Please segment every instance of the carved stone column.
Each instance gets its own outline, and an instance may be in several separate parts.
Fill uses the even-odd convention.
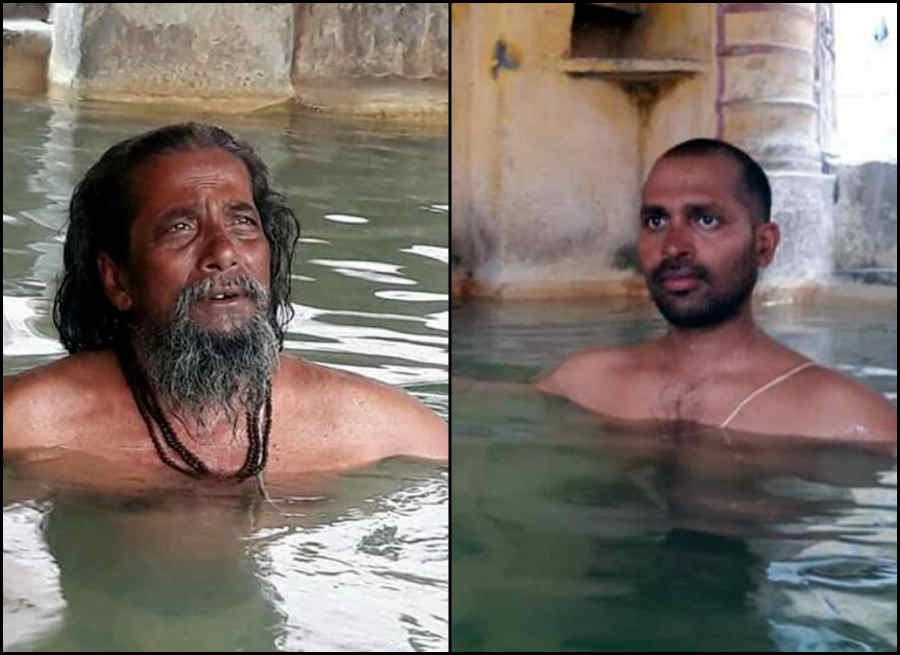
[[[823,150],[830,147],[833,134],[833,71],[831,12],[811,3],[719,3],[717,20],[718,100],[718,136],[747,150],[764,167],[771,181],[773,194],[773,218],[782,228],[782,242],[773,264],[762,278],[770,287],[822,281],[831,271],[833,240],[833,176],[826,173]]]

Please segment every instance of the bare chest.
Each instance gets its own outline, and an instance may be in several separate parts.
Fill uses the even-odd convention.
[[[702,377],[659,375],[638,377],[633,385],[628,385],[619,401],[623,407],[628,407],[635,415],[663,420],[684,421],[719,426],[727,422],[729,427],[753,431],[789,430],[797,428],[798,419],[802,424],[806,415],[804,399],[790,384],[766,389],[768,379],[765,375],[747,376],[726,375]]]
[[[644,396],[649,415],[659,419],[712,423],[721,415],[727,412],[726,406],[735,394],[714,380],[707,378],[680,378],[672,377],[662,377],[654,384],[649,386],[648,392]]]
[[[592,391],[588,402],[582,403],[601,413],[628,419],[644,419],[649,418],[672,421],[684,421],[715,425],[721,424],[750,389],[748,384],[712,377],[653,374],[633,374],[626,384],[612,384]]]
[[[285,408],[275,408],[269,433],[265,435],[261,424],[252,440],[245,419],[236,424],[222,423],[214,433],[194,432],[176,421],[168,421],[164,430],[155,419],[148,425],[133,405],[108,409],[69,427],[75,433],[67,441],[69,449],[101,458],[117,468],[121,473],[143,478],[157,478],[161,481],[187,477],[177,469],[191,470],[190,460],[198,462],[214,477],[230,477],[242,469],[253,447],[265,453],[265,471],[273,475],[288,475],[306,471],[334,469],[334,462],[347,460],[347,445],[353,437],[339,420],[316,415],[297,416]]]

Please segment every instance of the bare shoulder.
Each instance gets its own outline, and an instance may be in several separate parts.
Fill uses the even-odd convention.
[[[448,452],[448,425],[431,410],[407,392],[387,384],[352,373],[315,364],[286,355],[281,361],[280,372],[288,395],[292,397],[294,410],[308,414],[313,412],[330,425],[338,426],[341,439],[356,450],[363,449],[367,451],[366,459],[377,459],[399,455],[405,455],[446,460]]]
[[[554,368],[536,380],[534,384],[537,389],[546,393],[570,397],[578,390],[595,389],[598,384],[614,379],[624,371],[633,371],[636,365],[643,359],[645,347],[642,343],[634,346],[589,349],[571,354]]]
[[[76,433],[75,427],[89,420],[103,399],[110,400],[109,395],[116,387],[121,388],[122,380],[114,355],[110,352],[92,352],[68,356],[56,361],[3,379],[3,452],[21,449],[62,445]]]
[[[809,414],[816,417],[823,426],[829,426],[836,437],[843,437],[866,441],[882,441],[897,442],[897,410],[884,396],[870,389],[858,381],[834,370],[818,365],[808,370],[798,383],[808,403]]]

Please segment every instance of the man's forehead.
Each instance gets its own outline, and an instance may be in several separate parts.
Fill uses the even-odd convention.
[[[166,204],[183,196],[188,197],[198,190],[213,187],[226,189],[239,197],[252,202],[252,187],[248,169],[241,159],[219,148],[206,148],[162,153],[141,164],[135,169],[132,181],[140,206]]]
[[[172,173],[182,176],[189,173],[200,174],[215,173],[219,175],[231,175],[249,181],[249,172],[242,159],[220,148],[213,147],[195,149],[171,151],[157,154],[138,166],[146,172],[160,174]]]
[[[727,157],[717,154],[708,155],[690,155],[665,157],[656,163],[647,178],[642,191],[642,201],[646,204],[655,198],[671,200],[677,198],[679,202],[687,204],[701,204],[725,197],[733,197],[739,180],[740,171],[737,165]]]

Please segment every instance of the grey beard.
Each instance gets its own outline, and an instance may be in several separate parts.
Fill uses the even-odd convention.
[[[246,275],[228,279],[227,287],[246,291],[256,305],[256,310],[244,325],[225,331],[209,330],[198,326],[190,320],[190,311],[195,303],[209,296],[215,288],[221,290],[224,282],[211,278],[187,287],[178,296],[170,320],[163,323],[143,323],[135,327],[133,334],[135,352],[142,368],[163,407],[170,409],[183,421],[192,420],[201,430],[224,415],[236,430],[239,417],[248,412],[256,419],[265,400],[266,389],[277,366],[279,347],[277,336],[267,317],[268,294],[257,281]]]

